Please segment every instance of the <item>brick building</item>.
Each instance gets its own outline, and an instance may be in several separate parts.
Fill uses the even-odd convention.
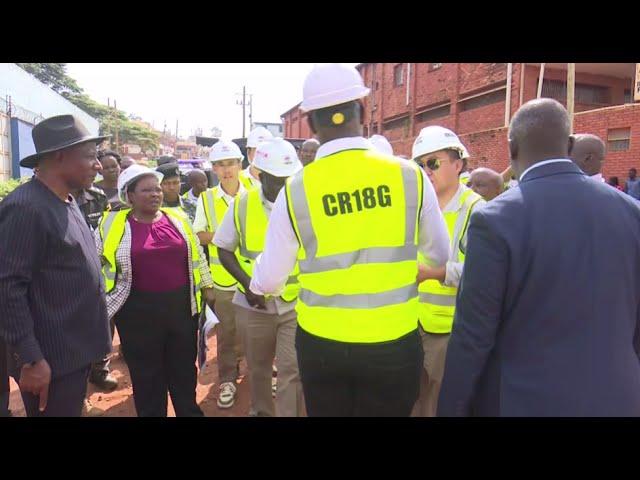
[[[529,63],[365,63],[357,66],[371,92],[365,100],[365,136],[381,133],[390,140],[396,154],[410,155],[412,144],[421,128],[430,125],[442,125],[457,132],[471,153],[470,167],[486,166],[501,171],[508,166],[507,124],[522,103],[536,98],[539,78],[542,70],[541,64]],[[636,65],[629,63],[576,63],[575,68],[574,133],[595,133],[607,143],[608,151],[604,171],[605,177],[618,176],[623,181],[632,165],[640,169],[640,103],[634,103],[634,82]],[[549,63],[544,65],[541,96],[554,98],[566,105],[567,93],[567,64]],[[296,105],[282,115],[285,138],[311,138],[311,134],[305,116]]]

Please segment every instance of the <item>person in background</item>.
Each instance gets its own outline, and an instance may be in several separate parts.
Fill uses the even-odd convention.
[[[482,197],[485,201],[489,201],[501,194],[504,190],[503,180],[500,174],[491,169],[483,167],[480,167],[473,170],[469,179],[467,186]]]
[[[190,199],[186,198],[180,196],[180,190],[181,184],[179,167],[177,163],[164,163],[155,170],[163,174],[163,178],[161,182],[161,186],[163,193],[163,207],[177,209],[186,214],[192,223],[195,218],[196,208],[197,204]]]
[[[636,168],[631,168],[629,171],[629,176],[625,184],[624,192],[631,196],[637,200],[640,200],[640,179],[637,178],[637,172]]]
[[[598,181],[606,182],[602,174],[602,170],[605,158],[605,144],[598,136],[590,134],[577,134],[573,136],[574,140],[572,150],[568,153],[571,159],[585,174]]]
[[[612,186],[621,191],[623,191],[623,187],[620,185],[619,180],[617,176],[614,176],[609,178],[608,184]]]
[[[124,156],[126,157],[123,157],[121,162],[120,164],[121,172],[125,170],[136,163],[134,159],[128,156]]]
[[[0,204],[0,335],[6,342],[11,357],[10,373],[18,382],[27,416],[53,416],[76,417],[81,415],[91,363],[105,356],[112,350],[100,263],[90,230],[70,192],[91,187],[101,166],[97,158],[96,145],[106,137],[93,136],[74,115],[61,115],[46,119],[36,125],[31,132],[36,153],[22,159],[20,165],[27,168],[38,167],[37,175],[11,192]]]
[[[317,151],[320,146],[319,140],[313,138],[305,140],[303,143],[300,150],[300,160],[303,166],[307,165],[314,161]]]
[[[257,147],[261,142],[273,138],[272,133],[264,127],[258,126],[250,132],[247,138],[246,145],[247,159],[249,163],[248,167],[240,172],[239,179],[243,186],[248,189],[253,186],[257,186],[260,182],[259,177],[259,171],[252,166]]]
[[[640,416],[640,264],[633,260],[640,257],[640,208],[636,202],[599,182],[587,180],[584,174],[568,157],[572,142],[570,117],[564,106],[553,99],[544,98],[526,102],[514,115],[508,131],[508,140],[511,163],[520,180],[519,186],[504,193],[473,214],[470,219],[465,266],[457,299],[455,320],[446,359],[444,378],[438,405],[438,416],[505,416],[509,417],[566,416]]]
[[[205,191],[208,187],[208,179],[206,174],[202,170],[198,169],[193,169],[188,173],[187,177],[187,181],[190,188],[183,196],[183,199],[191,201],[195,205],[197,205],[198,199],[201,193]]]
[[[162,205],[161,173],[139,165],[130,166],[119,179],[118,186],[121,203],[132,206],[117,212],[109,212],[104,218],[95,234],[95,244],[102,261],[108,314],[118,328],[124,355],[131,374],[134,400],[138,417],[167,417],[167,393],[169,393],[177,416],[203,416],[196,400],[196,369],[198,317],[201,312],[203,298],[210,306],[213,302],[211,288],[213,284],[203,252],[186,216]]]
[[[120,166],[121,158],[116,152],[109,150],[103,150],[98,155],[98,160],[100,161],[102,168],[102,180],[95,183],[95,186],[101,189],[106,195],[109,202],[111,212],[112,211],[116,211],[123,207],[118,198],[117,183],[121,170]]]
[[[170,155],[163,155],[158,158],[156,163],[158,167],[164,164],[171,163],[177,163],[177,159],[174,156]],[[143,158],[142,160],[147,160]]]

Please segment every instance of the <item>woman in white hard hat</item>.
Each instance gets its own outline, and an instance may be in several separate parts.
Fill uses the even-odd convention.
[[[131,374],[134,400],[138,416],[167,417],[167,393],[169,392],[177,416],[203,416],[196,402],[196,368],[198,316],[202,307],[202,296],[209,304],[213,303],[212,288],[213,284],[203,252],[186,216],[161,207],[163,196],[160,184],[162,174],[140,165],[134,165],[123,171],[118,180],[119,199],[131,208],[106,214],[95,234],[96,246],[101,259],[106,289],[106,301],[109,318],[113,318],[119,334],[124,355]]]
[[[299,290],[299,284],[294,273],[288,280],[283,292],[276,296],[254,295],[249,289],[254,261],[263,248],[269,218],[273,204],[288,178],[303,168],[292,145],[279,137],[259,144],[253,164],[259,171],[261,186],[250,190],[234,199],[214,239],[221,262],[239,283],[233,301],[236,308],[236,318],[242,327],[251,387],[251,413],[257,416],[280,416],[295,417],[304,415],[304,404],[295,348],[296,318],[295,306]],[[278,379],[275,406],[272,396],[271,388],[272,366],[275,357]],[[239,258],[235,253],[238,248],[240,252]]]
[[[258,145],[264,141],[273,138],[272,133],[264,127],[258,126],[249,133],[246,146],[247,152],[247,158],[249,163],[248,167],[240,172],[240,180],[247,189],[259,185],[260,181],[259,176],[259,171],[253,166],[253,162]]]
[[[210,269],[214,284],[215,313],[220,322],[216,327],[218,376],[220,384],[217,404],[220,409],[230,409],[235,403],[236,385],[240,373],[239,365],[243,355],[241,332],[236,326],[236,317],[232,300],[237,287],[237,282],[222,265],[218,257],[218,250],[212,242],[214,235],[234,198],[247,190],[239,179],[243,156],[238,146],[231,140],[221,139],[211,148],[209,159],[219,180],[219,185],[202,192],[198,199],[194,224],[194,229],[202,245],[208,249]]]

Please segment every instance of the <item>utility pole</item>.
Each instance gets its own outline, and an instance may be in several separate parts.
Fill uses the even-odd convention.
[[[176,143],[178,140],[178,119],[176,119]]]
[[[253,94],[249,95],[249,127],[250,131],[253,127],[252,118],[252,100]]]
[[[116,148],[116,152],[119,152],[119,124],[117,112],[116,100],[114,98],[114,106],[115,124],[116,122],[115,129],[115,136]]]
[[[242,99],[241,101],[239,100],[236,101],[236,104],[242,106],[242,135],[243,139],[245,137],[246,127],[246,106],[248,105],[246,99],[247,94],[246,93],[246,86],[243,86]],[[241,94],[237,94],[235,95],[239,95]],[[251,121],[251,116],[250,119]]]

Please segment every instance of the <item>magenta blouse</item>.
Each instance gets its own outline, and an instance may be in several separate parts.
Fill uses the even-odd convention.
[[[188,253],[186,242],[178,230],[164,214],[160,220],[152,224],[140,223],[130,215],[128,219],[131,229],[132,238],[131,243],[132,285],[133,290],[148,292],[165,292],[176,290],[189,284]]]

